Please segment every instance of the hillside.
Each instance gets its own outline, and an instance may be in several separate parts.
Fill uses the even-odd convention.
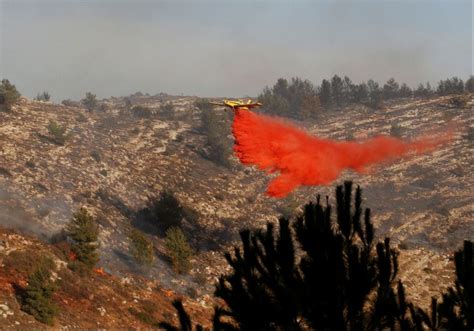
[[[155,317],[168,319],[174,312],[169,302],[176,295],[190,296],[189,303],[208,313],[214,304],[211,294],[216,277],[227,269],[222,254],[238,236],[238,230],[245,227],[259,227],[270,221],[275,221],[289,200],[276,200],[264,194],[268,180],[264,174],[234,161],[230,169],[215,164],[205,156],[205,138],[200,129],[200,114],[194,103],[195,97],[135,96],[132,102],[155,110],[148,116],[136,116],[126,109],[125,98],[111,98],[103,101],[106,106],[102,111],[90,113],[84,109],[23,99],[10,113],[0,113],[0,226],[5,229],[0,234],[0,262],[4,265],[0,271],[0,304],[5,303],[14,314],[0,314],[0,325],[12,327],[35,321],[29,316],[19,311],[12,286],[25,281],[25,271],[17,270],[9,257],[16,252],[32,250],[56,255],[58,269],[73,278],[64,266],[67,261],[56,247],[43,243],[31,237],[46,241],[62,230],[74,211],[84,205],[97,219],[100,226],[100,266],[106,271],[106,275],[97,274],[89,283],[96,287],[89,290],[95,295],[79,298],[69,293],[58,293],[58,300],[67,300],[56,324],[64,326],[95,327],[99,325],[104,327],[143,326],[130,312],[122,314],[131,307],[139,310],[143,300],[162,303]],[[464,110],[452,107],[447,96],[430,99],[403,100],[376,111],[359,106],[321,115],[312,122],[298,123],[319,136],[338,139],[362,138],[378,134],[389,134],[393,124],[399,125],[401,137],[409,137],[433,130],[445,130],[448,122],[453,122],[458,132],[454,142],[433,153],[404,159],[379,167],[364,175],[347,172],[343,179],[352,179],[364,189],[365,204],[372,209],[378,236],[390,236],[400,249],[401,275],[413,300],[423,306],[427,306],[431,295],[436,295],[453,281],[450,253],[461,245],[463,239],[474,239],[474,226],[471,211],[473,201],[472,156],[472,141],[467,138],[466,129],[473,126],[471,113],[472,101]],[[197,252],[192,261],[192,269],[189,275],[176,275],[164,256],[163,238],[150,230],[158,258],[152,268],[143,273],[135,266],[128,251],[127,232],[135,224],[134,215],[145,207],[148,197],[156,196],[164,189],[171,189],[183,205],[196,211],[198,216],[185,220],[184,229]],[[300,205],[320,194],[332,196],[334,187],[303,187],[290,197]],[[46,129],[50,120],[66,125],[70,136],[64,146],[52,142]],[[73,316],[78,308],[77,299],[89,307],[86,320]],[[160,109],[167,103],[172,103],[174,111],[167,114]]]

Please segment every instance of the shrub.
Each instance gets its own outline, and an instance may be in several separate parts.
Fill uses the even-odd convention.
[[[11,172],[7,168],[3,167],[0,167],[0,175],[7,177],[11,177],[13,176]]]
[[[44,101],[46,102],[50,100],[50,94],[47,92],[45,91],[41,93],[38,93],[36,98],[35,99],[35,100],[40,101]]]
[[[189,258],[193,255],[193,251],[188,243],[185,235],[182,230],[178,227],[170,227],[166,232],[165,245],[167,254],[170,258],[172,262],[173,267],[177,273],[187,273],[190,268]]]
[[[159,326],[159,322],[153,317],[151,313],[144,311],[138,310],[132,307],[128,309],[130,313],[143,323],[147,324],[156,328]]]
[[[144,234],[134,228],[129,235],[130,247],[130,252],[133,257],[138,264],[143,265],[148,265],[148,266],[152,264],[154,259],[153,244]]]
[[[18,102],[21,95],[16,88],[15,85],[11,84],[8,79],[3,79],[0,86],[0,110],[10,111],[12,106]]]
[[[390,130],[390,135],[394,137],[400,138],[402,136],[402,132],[403,130],[401,126],[397,124],[392,124]]]
[[[181,224],[184,214],[184,210],[180,202],[175,196],[173,192],[165,190],[160,193],[159,198],[149,198],[148,200],[147,207],[140,211],[138,217],[142,219],[146,222],[165,231],[172,226],[178,226]]]
[[[454,96],[449,99],[449,104],[454,107],[457,108],[465,108],[469,100],[470,96],[468,95],[456,95],[458,96]]]
[[[153,111],[148,107],[143,106],[139,105],[135,105],[137,106],[133,106],[131,109],[133,115],[139,118],[149,118],[153,115]]]
[[[61,103],[65,106],[78,108],[82,105],[80,104],[82,103],[68,99],[64,100]]]
[[[66,228],[68,235],[73,241],[71,245],[71,249],[75,257],[71,264],[71,268],[80,272],[90,272],[99,260],[97,250],[98,246],[97,242],[98,238],[98,228],[96,223],[92,216],[88,213],[86,209],[82,208],[74,214],[72,219],[69,223]]]
[[[51,280],[51,270],[55,264],[49,259],[43,259],[35,270],[28,278],[28,285],[25,290],[22,299],[21,309],[26,312],[34,316],[39,321],[46,324],[51,325],[53,324],[54,318],[57,312],[57,307],[54,303],[52,297],[56,288],[54,284]]]
[[[61,125],[56,122],[52,120],[51,119],[47,128],[50,135],[50,140],[59,145],[65,145],[66,142],[70,135],[66,135],[66,127]]]
[[[98,163],[100,163],[101,159],[101,155],[99,151],[95,150],[94,150],[90,152],[90,156]]]
[[[98,106],[98,102],[95,94],[90,93],[92,92],[87,92],[85,98],[82,99],[81,102],[86,108],[89,112],[90,112],[94,111],[97,107]]]
[[[204,99],[200,99],[195,104],[201,111],[201,129],[207,138],[207,145],[209,148],[208,156],[210,160],[218,164],[226,167],[230,166],[230,161],[229,159],[233,152],[232,147],[232,141],[228,136],[228,127],[227,129],[228,119],[225,112],[218,113],[212,110],[208,101]]]

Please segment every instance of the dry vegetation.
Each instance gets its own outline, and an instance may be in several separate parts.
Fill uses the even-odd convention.
[[[40,327],[32,317],[20,310],[14,286],[25,288],[28,275],[34,270],[38,255],[49,255],[57,265],[55,273],[60,279],[53,298],[61,306],[54,325],[86,328],[109,327],[151,327],[158,320],[175,318],[171,300],[177,296],[191,294],[197,298],[186,303],[193,315],[209,314],[215,302],[210,296],[216,277],[227,269],[221,253],[235,241],[240,227],[261,227],[268,221],[276,221],[280,213],[288,214],[319,193],[330,195],[334,187],[302,188],[286,201],[276,202],[263,194],[267,181],[262,172],[240,166],[232,156],[224,166],[211,157],[209,136],[201,128],[202,113],[195,106],[196,98],[184,97],[134,95],[127,98],[113,98],[102,101],[107,107],[99,111],[88,112],[82,105],[69,101],[62,105],[22,99],[12,112],[0,112],[0,209],[0,225],[21,231],[22,235],[2,230],[0,239],[0,298],[14,314],[7,313],[4,318],[0,307],[0,325],[13,328],[20,326]],[[464,131],[457,134],[453,143],[429,155],[417,156],[386,165],[364,175],[344,174],[365,189],[366,205],[373,209],[375,226],[381,236],[389,235],[400,248],[401,275],[413,301],[426,308],[430,298],[452,282],[452,263],[448,256],[469,234],[472,240],[472,171],[470,148],[473,124],[469,109],[472,105],[472,94],[461,105],[448,96],[388,102],[383,110],[373,110],[363,105],[343,107],[336,113],[320,113],[317,120],[298,124],[323,137],[346,139],[349,131],[354,139],[380,134],[392,134],[406,138],[438,128],[442,130],[449,119]],[[99,228],[100,260],[96,267],[107,272],[94,273],[86,281],[68,268],[68,246],[64,244],[46,245],[23,234],[28,233],[45,240],[60,232],[73,213],[85,205],[96,219]],[[187,238],[194,254],[189,260],[189,274],[177,274],[169,256],[165,234],[167,219],[157,217],[158,229],[139,217],[155,198],[170,189],[181,206],[178,225]],[[142,278],[129,248],[130,224],[143,231],[153,244],[154,260]],[[54,144],[41,136],[50,123],[67,124],[67,144]],[[230,134],[229,126],[223,122],[218,132]],[[143,107],[147,112],[137,115],[133,107]],[[153,302],[161,309],[151,310],[149,302]]]

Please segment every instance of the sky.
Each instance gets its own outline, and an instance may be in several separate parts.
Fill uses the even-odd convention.
[[[457,75],[465,80],[472,72],[473,10],[471,1],[434,1],[409,0],[387,1],[328,1],[212,1],[76,0],[0,0],[0,78],[8,78],[25,96],[34,97],[39,92],[48,91],[56,102],[69,98],[77,100],[90,90],[100,98],[128,95],[138,91],[153,94],[162,92],[176,95],[219,96],[257,96],[264,87],[273,85],[279,77],[289,78],[297,76],[319,85],[323,78],[329,78],[335,74],[349,76],[355,83],[373,78],[382,83],[392,77],[411,86],[428,81],[435,85],[441,79]]]

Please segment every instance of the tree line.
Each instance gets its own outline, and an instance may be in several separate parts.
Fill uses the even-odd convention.
[[[313,115],[322,108],[327,109],[338,108],[350,104],[363,104],[372,108],[382,108],[384,101],[405,98],[425,98],[437,95],[445,95],[460,94],[466,92],[474,92],[474,75],[465,81],[457,77],[454,77],[439,81],[437,87],[433,88],[429,82],[420,84],[415,88],[411,88],[405,83],[398,83],[394,78],[390,78],[386,83],[382,85],[372,79],[356,84],[347,76],[342,77],[335,75],[330,79],[323,79],[320,86],[316,86],[308,80],[303,80],[299,78],[293,78],[289,81],[283,78],[278,79],[272,88],[266,86],[258,98],[264,105],[262,109],[266,112],[282,116],[304,119]]]

